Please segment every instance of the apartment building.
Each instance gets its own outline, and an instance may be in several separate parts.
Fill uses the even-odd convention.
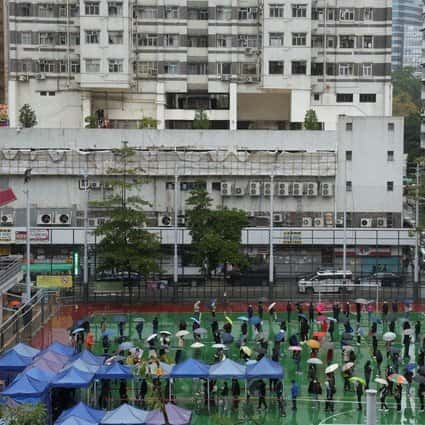
[[[0,104],[4,104],[6,100],[6,60],[5,62],[6,56],[5,33],[5,15],[4,0],[0,0]]]
[[[212,129],[299,129],[307,110],[313,108],[326,130],[335,129],[338,115],[366,116],[391,116],[391,43],[392,19],[391,0],[223,0],[213,1],[169,0],[165,1],[145,0],[31,1],[15,0],[8,3],[9,55],[9,106],[11,126],[16,126],[18,110],[26,102],[35,109],[40,127],[78,128],[86,125],[85,117],[94,116],[99,127],[136,128],[143,117],[151,117],[157,120],[159,129],[190,129],[196,110],[206,110]]]

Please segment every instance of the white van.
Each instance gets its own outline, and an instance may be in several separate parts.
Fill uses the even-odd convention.
[[[345,271],[345,277],[343,270],[320,270],[309,277],[298,280],[298,291],[301,293],[336,293],[349,292],[353,290],[352,272],[348,270]]]

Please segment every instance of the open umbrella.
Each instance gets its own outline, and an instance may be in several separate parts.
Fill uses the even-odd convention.
[[[353,351],[353,347],[350,345],[343,345],[342,348],[343,351]]]
[[[358,298],[353,301],[358,304],[366,305],[370,302],[366,299],[362,298]]]
[[[133,321],[133,322],[137,323],[144,322],[145,320],[145,319],[141,317],[136,317],[138,318],[134,318]]]
[[[320,348],[320,344],[317,340],[311,339],[306,342],[306,344],[311,348],[318,349]]]
[[[194,333],[198,335],[203,335],[207,334],[207,330],[204,328],[198,328],[194,330]]]
[[[122,315],[116,315],[118,316],[114,316],[113,320],[116,322],[126,322],[127,320],[126,316]]]
[[[110,337],[114,335],[114,332],[111,330],[105,330],[102,334],[102,336],[106,336]]]
[[[336,364],[332,364],[325,369],[325,374],[331,373],[336,371],[339,367],[339,365],[335,363]]]
[[[301,346],[289,346],[288,349],[290,351],[302,351],[302,350]]]
[[[190,317],[190,319],[198,324],[200,324],[200,322],[197,318],[193,317]]]
[[[83,332],[86,330],[83,328],[78,328],[72,331],[72,333],[73,335],[81,332]]]
[[[386,379],[382,378],[378,378],[380,377],[377,378],[376,377],[374,381],[379,384],[384,385],[388,385],[388,381]]]
[[[269,311],[275,307],[276,306],[276,302],[274,302],[270,304],[267,309]]]
[[[223,333],[222,335],[222,339],[223,343],[228,344],[232,343],[234,341],[234,337],[229,333]]]
[[[261,318],[257,316],[254,316],[249,319],[249,323],[253,325],[257,325],[261,323]]]
[[[158,333],[161,335],[161,334],[170,336],[171,334],[171,332],[162,330]]]
[[[245,321],[248,322],[249,320],[249,318],[245,316],[240,316],[236,318],[238,319],[237,320],[241,321]]]
[[[189,334],[190,334],[190,332],[186,330],[179,330],[176,334],[175,333],[176,337],[183,337]]]
[[[307,320],[307,316],[305,314],[299,313],[298,312],[298,317],[303,319]]]
[[[326,316],[322,315],[319,315],[316,319],[317,322],[326,322],[328,320]]]
[[[334,345],[335,346],[333,342],[329,341],[325,341],[322,346],[323,349],[325,350],[334,349]]]
[[[321,359],[317,358],[310,358],[307,360],[307,364],[322,365],[323,363]]]
[[[196,343],[190,344],[192,345],[189,347],[194,348],[196,349],[201,348],[205,346],[203,343],[199,342],[194,342]]]
[[[413,304],[413,300],[411,299],[406,299],[405,301],[404,299],[404,304],[409,305]]]
[[[213,344],[212,347],[212,348],[223,349],[227,347],[225,345],[220,343],[215,343],[217,344]]]
[[[266,302],[267,300],[267,298],[265,297],[260,297],[258,301],[261,302]]]
[[[128,341],[126,342],[124,342],[119,345],[119,349],[122,350],[128,350],[134,347],[134,344],[132,342]]]
[[[278,332],[275,336],[275,340],[276,342],[280,342],[284,339],[285,335],[285,332],[282,330]]]
[[[407,384],[408,382],[404,376],[400,374],[392,374],[388,376],[388,379],[393,382],[397,384]]]
[[[229,325],[233,325],[233,322],[229,316],[225,315],[225,320],[229,323],[231,324]]]
[[[354,382],[358,382],[362,384],[363,385],[367,384],[366,383],[364,379],[356,376],[352,376],[354,377],[349,378],[349,381]]]
[[[336,322],[337,320],[337,319],[333,317],[327,316],[327,319],[330,321]]]
[[[145,340],[148,342],[149,342],[157,337],[157,334],[155,333],[151,335]]]
[[[410,363],[406,365],[405,369],[408,371],[413,371],[417,366],[417,364],[415,363]]]
[[[247,356],[251,356],[252,354],[252,350],[247,346],[241,346],[240,350],[244,352]]]
[[[413,335],[414,333],[414,329],[411,328],[403,330],[403,335]]]
[[[313,337],[319,338],[319,339],[325,336],[326,334],[326,332],[321,331],[317,331],[313,333]]]
[[[342,371],[344,372],[349,370],[354,367],[354,363],[352,362],[349,362],[345,363],[342,367]]]
[[[383,340],[388,342],[393,341],[396,339],[396,334],[392,332],[387,332],[383,334]]]

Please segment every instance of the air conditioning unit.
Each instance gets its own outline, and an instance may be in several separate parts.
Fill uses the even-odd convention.
[[[172,226],[172,218],[168,215],[159,215],[158,218],[158,226]]]
[[[364,228],[367,227],[372,227],[372,219],[370,218],[361,218],[360,223],[360,227]]]
[[[229,81],[231,80],[231,76],[229,75],[224,74],[222,75],[221,76],[221,80],[224,81]]]
[[[158,70],[156,69],[149,69],[148,74],[151,76],[157,76],[158,74]]]
[[[310,183],[306,183],[304,188],[304,192],[307,197],[313,197],[317,196],[318,188],[318,187],[317,183],[313,182],[308,182]]]
[[[277,184],[277,193],[275,193],[279,196],[289,196],[289,183],[283,182],[281,182]]]
[[[57,225],[71,225],[72,212],[68,212],[66,213],[56,213],[54,216],[54,224]]]
[[[29,76],[27,75],[19,75],[18,77],[18,81],[23,82],[27,82],[29,80]]]
[[[276,223],[282,223],[283,221],[283,215],[279,213],[274,213],[273,216],[273,222]]]
[[[52,225],[53,223],[53,214],[51,213],[39,213],[37,217],[37,224],[40,225]]]
[[[177,221],[178,226],[184,226],[186,222],[185,215],[181,215],[183,214],[179,215],[178,214]]]
[[[329,197],[333,196],[333,188],[331,183],[322,183],[321,186],[321,196],[324,197]]]
[[[376,223],[377,221],[377,227],[384,228],[388,227],[387,226],[387,218],[385,217],[378,217]]]
[[[312,227],[312,218],[310,217],[302,217],[302,226],[305,227]]]
[[[89,218],[88,221],[88,226],[91,227],[97,227],[98,223],[97,222],[97,218]]]
[[[238,186],[234,188],[233,195],[236,196],[244,196],[245,194],[245,192],[243,188]]]
[[[232,183],[226,182],[222,182],[221,185],[221,195],[224,196],[231,196],[232,192]]]
[[[260,196],[261,183],[259,182],[250,182],[249,185],[249,195],[252,196]]]
[[[314,227],[323,227],[324,223],[324,221],[322,217],[315,217],[313,221],[314,221]]]
[[[244,53],[245,55],[250,56],[254,54],[255,53],[255,49],[253,48],[247,47],[246,49],[245,47]]]
[[[100,190],[102,187],[102,183],[99,181],[90,181],[89,184],[89,188],[92,190]]]
[[[39,74],[35,74],[35,79],[40,80],[44,80],[46,79],[46,75],[43,73],[37,73]]]
[[[272,183],[270,182],[265,182],[263,185],[263,195],[266,196],[270,196],[272,192]]]
[[[342,218],[338,218],[336,221],[336,227],[343,227],[344,225],[344,219]]]
[[[2,225],[13,225],[14,223],[14,215],[12,214],[2,214],[0,218],[1,224]]]
[[[303,183],[293,183],[292,186],[292,196],[296,197],[301,196],[303,195],[302,184]]]

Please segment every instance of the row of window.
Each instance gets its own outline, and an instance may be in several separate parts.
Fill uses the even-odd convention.
[[[337,93],[336,96],[336,102],[339,103],[353,103],[354,97],[353,93]],[[374,93],[362,93],[360,94],[359,95],[359,102],[362,103],[376,103],[376,94]],[[313,96],[316,101],[320,100],[320,94],[315,93]],[[352,122],[347,124],[352,125]]]
[[[394,160],[394,152],[393,150],[389,150],[388,152],[387,150],[387,161],[389,162],[393,162]],[[346,161],[352,161],[352,151],[350,150],[346,150],[345,153],[345,157]]]
[[[394,191],[394,182],[392,181],[387,181],[386,184],[386,189],[389,193],[390,192]],[[353,188],[353,186],[352,181],[346,181],[346,192],[352,192]]]

